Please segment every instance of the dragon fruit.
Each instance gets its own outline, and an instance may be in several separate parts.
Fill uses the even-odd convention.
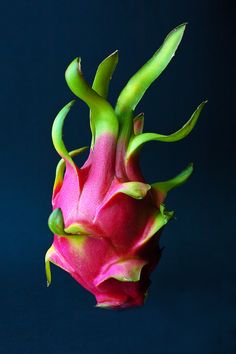
[[[182,24],[169,33],[160,48],[146,64],[132,77],[119,95],[115,109],[107,102],[109,83],[118,61],[118,51],[113,53],[99,64],[92,86],[85,81],[81,68],[81,58],[76,58],[67,68],[65,76],[68,85],[72,92],[87,104],[90,110],[90,123],[92,138],[88,158],[82,167],[78,167],[72,158],[88,148],[84,147],[68,152],[63,142],[62,131],[64,121],[75,101],[69,102],[58,114],[52,126],[52,138],[54,146],[61,158],[57,166],[52,198],[53,211],[49,218],[49,227],[54,235],[54,240],[45,257],[48,286],[51,282],[50,262],[65,270],[78,282],[96,297],[97,307],[116,308],[124,308],[143,304],[150,284],[149,276],[159,261],[161,254],[159,243],[160,235],[165,225],[173,216],[173,211],[167,211],[164,202],[168,192],[186,181],[192,173],[193,167],[190,163],[181,173],[172,179],[151,184],[146,183],[139,167],[140,150],[144,143],[154,140],[165,142],[175,142],[187,136],[193,129],[206,102],[201,103],[184,126],[175,133],[168,135],[152,133],[143,133],[144,114],[135,115],[134,110],[147,89],[168,65],[181,41],[186,25]]]

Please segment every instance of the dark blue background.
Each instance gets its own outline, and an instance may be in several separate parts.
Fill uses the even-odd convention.
[[[213,0],[113,1],[66,1],[59,0],[39,1],[13,0],[1,3],[1,90],[1,207],[1,291],[0,354],[115,354],[138,353],[214,353],[225,354],[236,353],[236,286],[234,208],[235,164],[235,109],[233,105],[235,74],[232,51],[233,44],[233,9],[230,2]],[[147,181],[152,182],[173,176],[192,160],[195,164],[195,173],[187,184],[172,192],[167,202],[168,208],[176,210],[177,220],[171,222],[163,232],[162,243],[165,248],[160,264],[152,277],[153,282],[145,307],[123,311],[107,311],[94,308],[94,298],[82,288],[66,273],[53,266],[53,284],[47,290],[44,269],[44,255],[53,240],[47,226],[47,219],[51,209],[50,199],[55,167],[58,159],[51,142],[50,133],[52,122],[59,109],[73,97],[64,80],[64,70],[73,58],[80,55],[86,78],[91,81],[99,61],[116,49],[120,49],[120,61],[112,81],[110,97],[112,104],[127,80],[153,53],[160,45],[166,34],[175,26],[187,20],[189,24],[180,48],[166,71],[148,91],[136,111],[145,111],[145,130],[166,133],[174,132],[186,121],[199,103],[208,97],[209,102],[192,134],[183,141],[174,144],[148,143],[142,151],[142,165]],[[75,148],[88,144],[90,140],[88,109],[79,101],[65,124],[65,141],[68,148]]]

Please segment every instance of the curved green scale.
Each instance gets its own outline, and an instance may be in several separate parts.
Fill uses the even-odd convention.
[[[115,114],[113,109],[109,103],[102,97],[97,94],[88,84],[84,78],[81,68],[81,59],[76,57],[68,67],[65,73],[65,77],[68,85],[72,92],[78,97],[86,103],[89,107],[91,111],[92,121],[93,119],[92,125],[95,129],[95,138],[105,132],[113,133],[117,137],[118,129],[118,122]]]
[[[195,125],[196,124],[201,112],[205,105],[207,101],[203,101],[198,107],[184,126],[176,132],[169,135],[165,135],[153,133],[144,133],[136,136],[131,139],[128,148],[126,158],[129,159],[143,144],[147,142],[157,140],[155,141],[169,142],[173,142],[178,141],[186,137],[191,132]]]
[[[49,287],[51,283],[52,279],[51,272],[50,262],[49,257],[50,259],[50,254],[53,250],[53,246],[51,246],[46,253],[45,258],[45,270],[47,283],[47,287]]]
[[[137,282],[140,280],[141,274],[143,268],[147,263],[147,261],[137,257],[133,257],[135,258],[121,259],[117,261],[112,264],[94,279],[94,283],[97,287],[103,283],[108,280],[108,279],[113,278],[121,282]]]
[[[182,172],[173,178],[166,181],[154,183],[152,184],[151,185],[153,189],[159,191],[165,196],[166,196],[169,191],[185,183],[191,175],[193,171],[193,165],[191,162]]]
[[[56,150],[63,160],[68,162],[69,163],[74,167],[75,167],[74,163],[65,146],[63,141],[62,134],[63,127],[65,119],[72,106],[75,102],[75,100],[74,100],[70,102],[60,110],[53,123],[52,130],[52,138],[53,144]]]
[[[49,287],[51,283],[52,278],[51,275],[50,263],[51,263],[57,266],[70,273],[74,271],[73,267],[68,263],[61,253],[59,253],[52,243],[52,245],[51,246],[46,253],[45,258],[45,268],[47,283],[47,287]]]
[[[170,211],[166,210],[165,205],[161,203],[159,209],[154,217],[152,226],[149,229],[148,227],[148,231],[144,238],[140,240],[136,246],[136,248],[140,248],[141,247],[145,244],[160,230],[168,223],[168,221],[172,219],[174,215],[174,211]]]
[[[77,237],[79,233],[81,236],[91,235],[85,230],[84,226],[78,223],[74,223],[69,226],[65,228],[64,220],[62,212],[60,208],[55,208],[50,215],[48,220],[48,224],[49,228],[54,235],[72,238],[73,237]]]
[[[96,72],[92,87],[92,89],[98,93],[101,97],[107,98],[109,87],[110,81],[114,72],[115,69],[118,63],[118,50],[117,50],[111,54],[107,57],[100,63]]]
[[[122,193],[127,195],[135,199],[143,199],[146,195],[147,193],[151,188],[152,187],[148,184],[141,182],[133,181],[135,182],[125,182],[121,184],[121,188],[119,189],[117,193]]]
[[[124,112],[134,110],[148,88],[158,77],[162,73],[169,63],[173,57],[180,43],[184,33],[186,27],[186,23],[180,25],[170,32],[165,39],[161,47],[156,51],[151,59],[142,67],[138,71],[128,82],[120,94],[117,101],[116,110],[117,114],[120,115]]]
[[[57,186],[64,181],[63,180],[63,179],[65,167],[65,163],[64,159],[61,159],[58,163],[58,164],[56,168],[55,181],[54,180],[53,192],[55,191]],[[81,148],[73,150],[74,151],[69,152],[69,156],[72,157],[76,156],[82,152],[88,149],[88,147],[86,146]]]
[[[53,234],[55,234],[59,236],[68,236],[68,235],[64,230],[64,221],[61,209],[59,208],[55,208],[50,215],[48,220],[48,224],[49,228]]]
[[[92,88],[97,94],[104,98],[107,98],[109,87],[110,81],[111,79],[118,62],[118,52],[117,50],[111,54],[102,61],[99,65],[97,69],[93,83]],[[94,122],[94,118],[92,114],[90,114],[90,124],[92,135],[92,140],[91,145],[93,148],[94,142],[95,131]]]

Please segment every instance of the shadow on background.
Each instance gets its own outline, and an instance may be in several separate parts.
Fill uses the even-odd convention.
[[[2,3],[3,42],[1,48],[1,125],[2,199],[1,274],[1,308],[0,354],[64,354],[173,353],[211,353],[228,354],[236,352],[235,265],[234,191],[235,177],[235,110],[233,106],[234,82],[230,80],[235,73],[232,51],[233,39],[233,7],[228,1],[104,1],[46,1],[36,2],[14,1]],[[44,272],[44,255],[53,240],[47,226],[47,219],[51,209],[50,198],[55,168],[58,158],[53,149],[50,136],[51,123],[58,110],[73,97],[64,80],[64,70],[74,57],[81,55],[86,78],[91,82],[99,61],[116,49],[120,49],[120,62],[112,80],[110,100],[113,104],[126,81],[157,49],[168,32],[177,25],[186,21],[190,22],[183,40],[174,59],[165,72],[151,87],[136,111],[145,111],[145,130],[166,133],[174,131],[182,125],[201,101],[208,98],[209,102],[192,134],[182,142],[172,144],[150,143],[143,148],[142,165],[146,179],[151,182],[173,176],[191,161],[196,165],[195,172],[189,183],[170,194],[166,207],[176,210],[177,220],[171,222],[163,233],[162,244],[165,248],[159,266],[153,275],[150,294],[145,307],[121,312],[95,309],[93,297],[78,285],[70,276],[53,266],[53,285],[47,290]],[[90,140],[88,109],[79,101],[65,125],[65,141],[68,149],[88,144]]]

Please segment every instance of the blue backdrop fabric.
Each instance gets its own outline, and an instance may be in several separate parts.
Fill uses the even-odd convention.
[[[233,103],[235,95],[235,66],[232,50],[234,36],[233,5],[228,1],[141,0],[99,1],[63,0],[21,1],[1,1],[1,99],[1,210],[1,287],[0,354],[134,354],[199,353],[236,354],[236,346],[235,219],[235,109]],[[64,71],[73,58],[81,55],[85,77],[91,82],[98,63],[114,50],[119,49],[119,64],[111,82],[110,101],[114,104],[118,94],[131,75],[150,58],[170,30],[184,21],[189,22],[184,38],[174,59],[158,80],[151,86],[137,109],[137,113],[145,111],[145,130],[167,134],[180,128],[201,101],[208,98],[209,102],[192,134],[183,141],[171,144],[156,142],[146,144],[141,155],[141,162],[146,180],[152,182],[174,176],[190,162],[194,162],[195,172],[187,184],[172,192],[167,200],[167,209],[176,211],[176,218],[165,229],[160,243],[165,248],[159,265],[153,275],[149,296],[144,307],[121,311],[108,311],[94,308],[95,299],[62,270],[52,266],[53,279],[51,287],[47,289],[44,271],[44,255],[53,240],[47,225],[47,218],[51,211],[50,199],[55,169],[58,157],[52,146],[50,132],[55,114],[74,97],[64,81]],[[69,150],[90,143],[89,114],[87,107],[79,101],[65,124],[64,139]]]

